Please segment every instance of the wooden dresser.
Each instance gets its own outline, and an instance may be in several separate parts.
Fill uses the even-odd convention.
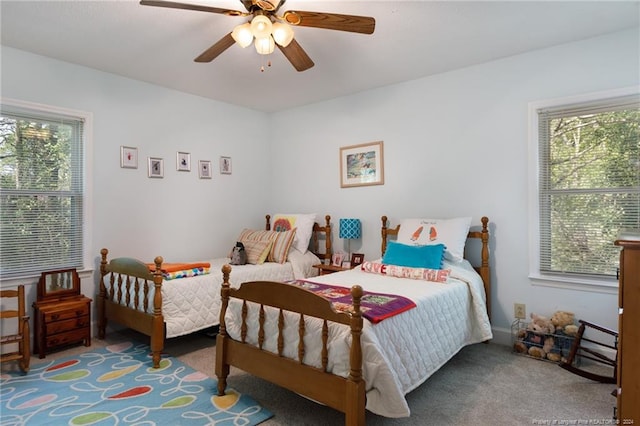
[[[39,358],[44,358],[47,353],[56,348],[65,346],[75,343],[84,343],[85,347],[91,345],[91,300],[80,293],[80,279],[75,269],[67,269],[42,273],[38,286],[38,300],[33,303],[34,313],[34,352],[39,354]]]
[[[619,330],[617,378],[617,418],[620,425],[640,424],[640,230],[638,233],[622,234],[615,244],[622,248],[620,256],[619,295]]]
[[[91,299],[80,295],[75,297],[54,301],[34,302],[35,335],[34,344],[34,352],[38,353],[40,358],[44,358],[46,354],[55,348],[66,346],[73,343],[82,343],[86,346],[91,346],[90,319],[90,307]]]

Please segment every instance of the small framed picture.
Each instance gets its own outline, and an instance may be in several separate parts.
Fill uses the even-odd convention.
[[[199,178],[202,179],[210,179],[212,178],[211,167],[211,161],[205,160],[199,160]]]
[[[164,174],[164,162],[162,158],[152,157],[148,157],[148,177],[153,178],[163,178]]]
[[[189,172],[191,169],[190,154],[185,152],[177,152],[177,166],[176,166],[178,171],[185,171]]]
[[[221,156],[220,159],[220,173],[223,174],[231,174],[232,172],[232,162],[231,157]]]
[[[351,269],[351,262],[346,260],[344,261],[343,262],[341,266],[344,268]]]
[[[121,146],[121,158],[120,160],[121,168],[130,168],[137,169],[138,165],[138,152],[137,148],[133,147]]]
[[[351,257],[351,267],[355,267],[360,265],[363,263],[364,259],[364,254],[358,253],[353,253]]]
[[[333,253],[332,256],[332,265],[334,266],[341,267],[344,259],[344,254],[342,253]]]

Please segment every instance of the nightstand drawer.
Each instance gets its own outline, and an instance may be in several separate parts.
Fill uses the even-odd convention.
[[[66,320],[88,315],[90,310],[88,303],[84,302],[73,305],[69,305],[62,308],[57,308],[51,311],[47,310],[44,311],[44,320],[48,323],[52,321],[59,321]]]
[[[66,345],[72,343],[83,341],[87,339],[89,330],[86,327],[82,329],[78,329],[46,337],[46,347],[54,347]]]
[[[89,316],[86,315],[81,317],[60,321],[45,323],[46,334],[51,335],[72,330],[85,327],[90,324]]]

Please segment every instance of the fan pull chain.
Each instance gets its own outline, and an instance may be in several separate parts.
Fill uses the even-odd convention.
[[[265,71],[264,62],[263,63],[260,68],[260,71],[263,72]],[[267,67],[271,67],[271,62],[269,59],[267,62]]]

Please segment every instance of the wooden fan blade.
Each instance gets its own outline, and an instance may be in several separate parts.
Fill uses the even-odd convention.
[[[297,42],[294,38],[286,47],[282,47],[276,43],[278,47],[298,72],[304,71],[314,66],[314,63],[301,46]]]
[[[210,62],[218,56],[235,43],[233,38],[230,33],[229,33],[218,41],[218,42],[211,46],[195,59],[195,62]]]
[[[375,19],[371,17],[338,14],[317,12],[299,11],[288,11],[283,14],[283,19],[288,23],[295,26],[302,26],[353,32],[365,34],[373,34],[375,27]]]
[[[153,0],[141,0],[139,4],[146,6],[150,6],[170,8],[186,10],[190,10],[199,11],[222,14],[232,16],[245,16],[250,14],[243,12],[235,10],[225,9],[207,6],[190,4],[169,1]]]

